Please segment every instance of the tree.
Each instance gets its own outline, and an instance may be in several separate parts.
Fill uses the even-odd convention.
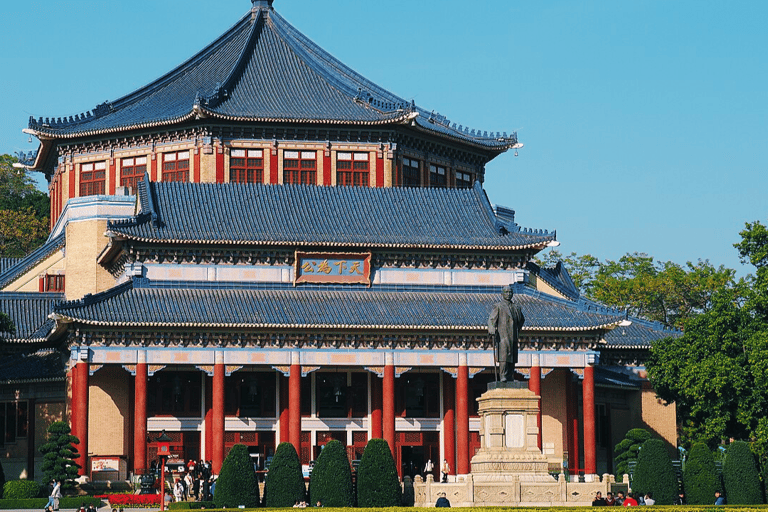
[[[662,505],[672,505],[676,496],[678,488],[677,478],[664,442],[658,439],[649,439],[643,443],[638,454],[637,463],[633,475],[632,485],[633,489],[644,493],[652,492],[657,504]]]
[[[293,444],[286,442],[279,444],[274,455],[268,471],[265,483],[264,496],[265,505],[269,508],[290,507],[297,501],[304,501],[306,490],[299,459]]]
[[[15,333],[15,326],[12,320],[6,313],[0,312],[0,333],[8,333],[12,334]]]
[[[388,443],[382,439],[371,439],[366,446],[357,471],[358,506],[364,508],[389,507],[401,506],[401,489],[395,464]]]
[[[617,465],[616,470],[617,475],[629,474],[629,466],[630,462],[636,461],[638,454],[640,448],[644,442],[650,439],[650,433],[643,429],[638,428],[629,430],[625,435],[625,438],[613,448],[616,453],[615,461]]]
[[[582,255],[572,252],[568,256],[564,256],[556,249],[552,249],[547,252],[542,254],[536,258],[537,263],[542,267],[547,268],[551,268],[561,261],[565,266],[574,284],[581,293],[586,296],[590,296],[594,281],[595,275],[600,266],[599,259],[589,254]]]
[[[62,421],[58,421],[51,424],[47,430],[48,434],[46,443],[42,445],[39,449],[44,459],[41,467],[46,476],[47,481],[57,480],[62,482],[62,491],[74,489],[74,481],[77,477],[79,466],[75,461],[80,455],[74,446],[80,443],[79,439],[71,434],[71,430],[68,424]]]
[[[726,498],[729,505],[754,505],[763,503],[763,494],[759,477],[758,469],[748,443],[741,441],[735,441],[727,447],[725,460],[723,464],[723,477]]]
[[[246,508],[254,508],[260,505],[259,486],[252,460],[245,445],[238,444],[233,446],[223,463],[216,484],[214,499],[217,508],[235,508],[243,504]]]
[[[324,507],[353,507],[354,501],[351,469],[344,446],[338,440],[332,440],[325,445],[319,455],[312,470],[310,481],[310,504],[315,505],[319,500]]]
[[[34,181],[26,170],[13,168],[13,164],[19,160],[9,155],[0,155],[0,257],[21,257],[46,241],[48,233],[49,219],[49,199],[46,194],[36,189]]]
[[[692,445],[685,463],[683,475],[683,481],[685,493],[688,504],[695,505],[705,505],[712,504],[715,491],[721,490],[720,479],[717,473],[714,458],[710,449],[704,442],[697,442]]]

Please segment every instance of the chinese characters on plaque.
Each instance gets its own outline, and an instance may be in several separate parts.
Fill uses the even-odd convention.
[[[359,283],[370,285],[370,269],[371,253],[322,253],[296,252],[295,265],[295,284],[306,283]]]

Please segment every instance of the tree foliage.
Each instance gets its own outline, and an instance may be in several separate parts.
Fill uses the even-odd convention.
[[[269,468],[265,483],[264,496],[265,505],[269,508],[290,507],[297,501],[304,501],[306,489],[298,456],[293,444],[284,441],[278,445]]]
[[[231,449],[223,463],[216,484],[214,499],[217,508],[235,508],[243,505],[247,508],[254,508],[259,506],[260,502],[258,482],[252,461],[246,446],[241,444],[236,444]]]
[[[401,489],[395,463],[388,444],[384,439],[371,439],[366,446],[357,471],[358,506],[365,508],[392,507],[401,505]]]
[[[736,441],[727,447],[725,460],[723,464],[723,476],[726,498],[729,505],[754,505],[763,503],[763,495],[758,470],[754,456],[747,442]]]
[[[643,493],[652,492],[657,504],[662,505],[672,505],[678,489],[677,477],[672,465],[665,443],[658,439],[649,439],[643,443],[638,455],[637,462],[633,475],[632,488]]]
[[[629,463],[637,460],[639,450],[643,443],[651,438],[650,433],[644,429],[638,428],[629,430],[625,435],[625,438],[615,446],[614,450],[616,454],[615,461],[617,465],[616,470],[617,475],[629,474]]]
[[[319,500],[324,507],[341,507],[346,508],[354,506],[354,500],[351,469],[344,445],[336,440],[331,440],[324,446],[316,461],[311,474],[309,491],[310,495],[310,504],[314,506]]]
[[[697,442],[692,445],[685,463],[683,475],[683,479],[684,489],[688,504],[695,505],[705,505],[712,504],[715,491],[721,490],[720,479],[716,469],[714,458],[711,450],[704,442]]]
[[[0,312],[0,333],[8,333],[12,334],[15,333],[15,327],[14,323],[10,317],[4,312]]]
[[[74,445],[78,445],[80,441],[77,437],[71,434],[71,430],[68,424],[62,421],[58,421],[51,424],[47,430],[48,434],[46,442],[38,449],[43,455],[42,471],[45,473],[47,481],[57,480],[62,482],[62,491],[73,489],[75,480],[80,467],[75,461],[80,455]]]
[[[540,254],[536,259],[539,265],[546,268],[552,268],[559,262],[563,263],[567,269],[570,276],[575,285],[581,294],[590,297],[596,273],[600,266],[599,259],[589,254],[582,255],[572,252],[567,256],[562,255],[557,249],[552,249],[544,253]]]
[[[48,235],[49,217],[49,199],[46,194],[36,189],[34,181],[26,170],[13,168],[16,158],[9,155],[0,155],[0,257],[19,257],[23,256],[43,243]]]

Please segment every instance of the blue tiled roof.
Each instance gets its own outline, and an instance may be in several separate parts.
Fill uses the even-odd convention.
[[[9,269],[18,263],[22,258],[0,258],[0,276],[4,273]]]
[[[56,237],[52,239],[50,239],[44,244],[30,253],[26,257],[19,259],[12,265],[3,269],[0,273],[0,289],[4,288],[13,282],[35,266],[41,261],[48,257],[56,251],[64,247],[66,239],[66,234],[62,233]]]
[[[0,363],[0,383],[33,382],[60,381],[65,379],[66,375],[65,357],[61,353],[54,350],[41,350],[31,354],[18,354],[5,356]]]
[[[63,300],[63,293],[0,292],[0,310],[11,318],[16,328],[16,333],[0,333],[0,341],[18,343],[29,343],[43,341],[50,332],[55,322],[47,317],[53,310],[54,304]]]
[[[395,292],[361,288],[346,291],[296,288],[276,289],[262,289],[256,286],[164,288],[161,283],[153,284],[144,279],[135,279],[101,294],[86,297],[80,300],[57,304],[55,311],[65,317],[88,324],[122,327],[302,328],[456,330],[484,331],[492,305],[500,300],[500,293],[473,293],[465,291],[425,291]],[[515,297],[526,315],[525,331],[585,331],[614,326],[622,317],[582,311],[571,302],[521,290]]]
[[[146,242],[206,242],[220,244],[355,246],[371,248],[394,247],[425,248],[506,249],[541,248],[556,237],[554,232],[526,230],[496,217],[479,183],[471,189],[332,187],[301,185],[154,183],[145,179],[140,185],[139,196],[144,198],[138,217],[108,223],[108,230],[114,234]]]
[[[502,151],[517,144],[516,134],[487,133],[456,126],[442,116],[431,113],[383,89],[350,69],[309,40],[271,9],[256,9],[255,16],[250,12],[222,36],[185,63],[149,85],[113,102],[99,105],[91,112],[63,119],[30,119],[29,128],[49,137],[77,137],[178,123],[199,115],[243,121],[363,124],[368,125],[412,122],[415,127],[486,148]]]
[[[630,317],[631,325],[625,327],[621,326],[606,334],[605,339],[607,348],[635,348],[648,347],[654,341],[669,337],[678,337],[682,335],[682,331],[664,325],[658,322],[654,322],[632,317]]]
[[[575,300],[579,299],[580,293],[573,282],[565,266],[562,262],[558,262],[555,267],[549,268],[544,268],[531,261],[527,263],[527,268],[548,284],[568,298]]]

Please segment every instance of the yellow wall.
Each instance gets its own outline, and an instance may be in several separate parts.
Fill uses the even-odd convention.
[[[567,444],[567,404],[564,391],[565,387],[570,381],[570,371],[563,369],[556,369],[545,376],[542,381],[542,450],[551,463],[562,462],[564,449]]]
[[[128,456],[130,445],[130,402],[131,376],[119,366],[105,366],[90,377],[89,386],[89,416],[88,420],[89,440],[88,449],[91,454],[115,456]]]
[[[89,293],[96,293],[107,290],[115,285],[115,280],[106,270],[97,263],[96,258],[108,242],[104,235],[106,228],[106,220],[95,220],[91,221],[69,222],[66,232],[66,281],[65,292],[67,301],[78,299]]]
[[[39,276],[47,274],[55,274],[64,273],[66,267],[64,254],[64,250],[59,250],[54,253],[4,288],[1,290],[7,292],[39,292]],[[66,281],[66,285],[70,284]]]

